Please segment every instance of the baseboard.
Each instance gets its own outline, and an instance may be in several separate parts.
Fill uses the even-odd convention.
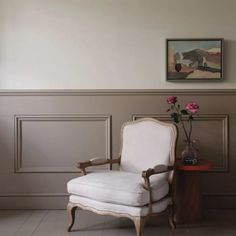
[[[0,209],[65,209],[68,202],[68,195],[64,194],[43,195],[16,195],[0,196]],[[203,194],[203,205],[204,209],[236,209],[236,194],[232,193],[226,194],[216,193],[218,194]]]
[[[0,209],[22,209],[20,210],[27,209],[41,209],[39,210],[48,209],[66,209],[66,206],[68,202],[68,196],[64,195],[52,196],[47,195],[43,196],[1,196],[0,201]]]

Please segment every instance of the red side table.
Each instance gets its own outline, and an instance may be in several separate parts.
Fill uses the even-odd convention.
[[[197,165],[185,165],[179,160],[177,161],[176,166],[175,184],[174,197],[176,205],[176,210],[175,219],[177,224],[190,224],[199,223],[202,218],[202,199],[200,179],[200,172],[209,170],[213,167],[213,163],[206,160],[200,159]]]

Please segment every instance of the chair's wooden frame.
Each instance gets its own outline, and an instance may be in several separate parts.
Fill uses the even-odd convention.
[[[81,205],[83,204],[68,202],[67,209],[69,217],[69,221],[68,232],[70,232],[74,223],[75,219],[75,213],[76,209],[88,210],[101,215],[109,215],[117,217],[123,217],[131,219],[134,223],[136,231],[136,236],[141,236],[143,229],[144,225],[148,218],[158,215],[160,213],[152,213],[152,204],[154,203],[152,197],[152,189],[150,183],[150,176],[166,172],[170,172],[169,177],[169,181],[170,189],[168,197],[172,197],[172,203],[168,206],[167,210],[169,211],[169,222],[172,229],[176,227],[174,216],[174,211],[175,205],[173,197],[172,184],[173,180],[176,150],[176,143],[178,134],[176,126],[174,124],[162,122],[155,119],[149,118],[143,118],[138,120],[127,122],[122,126],[121,133],[121,152],[122,154],[123,138],[123,131],[125,126],[130,125],[147,120],[150,120],[162,125],[172,128],[173,133],[172,134],[172,147],[170,155],[170,166],[162,165],[158,165],[152,168],[150,168],[142,172],[142,176],[145,182],[144,187],[146,189],[149,191],[149,206],[148,204],[149,209],[148,214],[145,216],[136,217],[128,214],[119,214],[114,212],[108,211],[102,211],[89,207]],[[87,175],[86,168],[89,167],[109,164],[111,165],[116,164],[120,165],[121,161],[121,154],[118,158],[114,159],[93,158],[88,161],[78,163],[78,167],[81,171],[83,175]]]

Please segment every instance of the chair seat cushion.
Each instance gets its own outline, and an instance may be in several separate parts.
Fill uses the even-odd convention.
[[[144,188],[144,181],[140,174],[128,172],[120,171],[104,171],[91,173],[80,177],[70,180],[67,184],[68,193],[78,196],[86,197],[87,198],[102,202],[119,204],[131,206],[143,206],[149,203],[149,191]],[[155,176],[155,181],[151,181],[153,201],[157,201],[164,197],[168,194],[169,190],[169,185],[164,175]]]

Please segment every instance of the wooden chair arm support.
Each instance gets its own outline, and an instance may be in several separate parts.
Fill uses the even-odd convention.
[[[79,162],[77,166],[81,170],[84,175],[86,175],[86,168],[89,167],[102,165],[109,164],[120,164],[120,157],[116,159],[97,158],[93,158],[88,161],[84,162]]]
[[[144,178],[148,178],[152,175],[157,174],[168,172],[174,169],[174,167],[172,166],[160,165],[155,166],[154,168],[150,168],[142,172],[142,177]]]
[[[172,166],[161,165],[157,165],[153,168],[150,168],[142,172],[142,177],[144,178],[145,182],[145,187],[146,189],[150,189],[150,179],[149,181],[150,176],[157,174],[168,172],[174,169],[174,167]]]

